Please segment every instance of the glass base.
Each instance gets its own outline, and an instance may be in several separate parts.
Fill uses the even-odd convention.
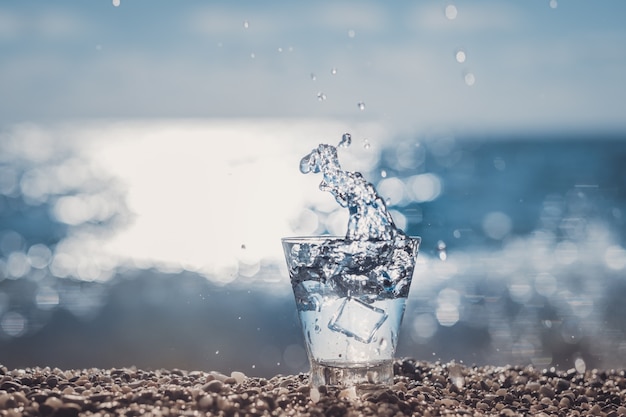
[[[371,364],[322,364],[311,360],[310,380],[311,386],[316,388],[323,385],[333,387],[372,386],[389,385],[393,385],[393,360]]]

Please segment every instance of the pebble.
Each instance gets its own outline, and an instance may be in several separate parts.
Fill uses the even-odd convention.
[[[342,417],[362,415],[397,416],[489,415],[507,417],[528,415],[543,416],[585,416],[626,417],[626,372],[622,370],[601,371],[595,370],[580,374],[557,370],[539,371],[531,367],[513,366],[471,366],[423,362],[408,359],[396,362],[394,384],[387,387],[371,387],[367,389],[320,387],[314,390],[308,386],[308,374],[278,375],[268,379],[248,376],[236,370],[228,376],[218,372],[187,371],[178,369],[146,371],[134,368],[114,369],[65,370],[46,368],[9,369],[0,365],[0,416],[52,416],[59,417],[120,415],[137,416],[142,414],[157,416],[188,415],[260,416],[265,415],[306,416],[333,416]],[[455,384],[459,374],[463,376],[464,384]]]

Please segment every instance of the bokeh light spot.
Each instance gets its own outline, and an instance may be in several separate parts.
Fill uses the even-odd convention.
[[[439,197],[442,191],[442,184],[440,179],[437,175],[430,173],[425,174],[421,174],[410,177],[407,181],[408,189],[413,200],[417,202],[425,202],[432,201]]]
[[[35,300],[38,307],[43,310],[49,310],[55,307],[59,304],[59,295],[57,291],[50,287],[45,286],[38,289]]]
[[[403,181],[399,179],[394,177],[395,178],[388,178],[381,180],[378,184],[376,188],[378,191],[380,196],[384,198],[388,205],[392,206],[395,205],[402,204],[405,199],[405,185]]]
[[[432,314],[427,313],[423,313],[416,316],[412,324],[412,328],[416,341],[420,340],[427,340],[431,338],[436,333],[437,329],[437,322]]]
[[[12,337],[18,337],[25,333],[27,326],[27,321],[25,317],[19,313],[10,311],[3,315],[0,321],[0,327],[4,332],[6,334]]]
[[[613,270],[621,270],[626,268],[626,250],[619,246],[611,246],[606,249],[604,257],[605,262],[607,267]]]
[[[457,18],[458,12],[456,6],[452,5],[447,5],[444,12],[445,13],[445,17],[449,20],[453,20]]]
[[[500,240],[507,236],[511,232],[512,228],[512,222],[510,218],[507,214],[497,211],[491,212],[486,215],[483,220],[482,225],[484,233],[489,237],[495,240]]]

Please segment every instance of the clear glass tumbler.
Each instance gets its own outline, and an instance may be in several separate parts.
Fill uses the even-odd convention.
[[[321,236],[283,238],[282,242],[310,364],[310,383],[314,388],[322,385],[344,387],[366,384],[391,384],[393,380],[393,363],[398,337],[421,238],[401,235],[390,241],[378,240],[352,241],[341,237]]]

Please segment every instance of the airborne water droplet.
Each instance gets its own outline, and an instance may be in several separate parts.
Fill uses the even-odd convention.
[[[465,51],[461,50],[456,51],[455,58],[458,63],[464,63],[466,60],[466,55]]]
[[[333,67],[331,70],[331,74],[334,75],[338,74],[337,73],[337,69]]]
[[[365,103],[363,102],[358,102],[357,105],[360,111],[361,109],[361,111],[365,110]]]
[[[317,97],[319,101],[323,101],[326,100],[327,97],[326,96],[323,92],[319,92],[317,95]]]
[[[316,81],[317,79],[317,78],[316,74],[312,73],[311,72],[310,77],[312,81]]]
[[[369,139],[364,139],[363,141],[363,145],[364,149],[368,150],[370,147],[371,146],[368,140]]]
[[[342,136],[340,143],[339,141],[339,146],[342,147],[346,148],[350,146],[352,138],[350,133],[344,133]]]
[[[249,27],[249,22],[246,20],[244,20],[243,25],[244,29],[248,29]]]
[[[120,5],[120,0],[112,0],[112,5],[115,7],[119,7]]]

